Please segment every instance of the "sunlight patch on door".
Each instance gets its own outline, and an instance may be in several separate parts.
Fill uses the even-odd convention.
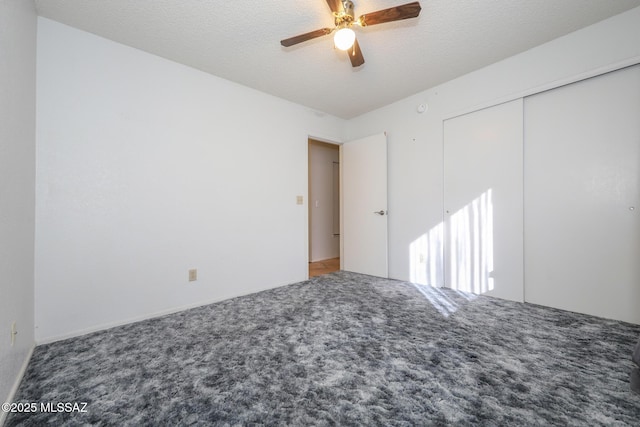
[[[450,216],[447,231],[444,223],[440,223],[413,241],[410,246],[410,279],[412,283],[421,285],[440,286],[444,285],[454,290],[478,294],[482,294],[494,289],[493,271],[494,267],[494,234],[493,225],[494,212],[492,189],[489,189]]]
[[[452,289],[480,294],[493,290],[494,286],[493,270],[494,266],[493,229],[493,211],[492,190],[490,189],[459,210],[450,217],[450,237],[448,241],[449,261],[449,285]]]

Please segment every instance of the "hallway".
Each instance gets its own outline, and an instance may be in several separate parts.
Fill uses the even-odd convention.
[[[330,273],[336,271],[340,270],[340,258],[334,258],[316,262],[309,262],[309,278],[314,277]]]

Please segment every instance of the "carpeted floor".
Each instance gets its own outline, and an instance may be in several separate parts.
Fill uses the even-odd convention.
[[[37,347],[17,395],[16,402],[86,402],[86,413],[9,413],[8,425],[231,425],[499,425],[573,425],[640,426],[640,396],[630,392],[631,354],[640,333],[640,326],[586,316],[543,307],[463,294],[443,289],[419,287],[406,283],[339,271],[304,282],[171,315]]]

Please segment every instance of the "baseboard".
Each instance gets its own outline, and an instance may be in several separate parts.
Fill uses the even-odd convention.
[[[292,284],[297,282],[292,283],[280,284],[267,287],[253,291],[234,294],[227,297],[219,298],[198,302],[191,304],[168,309],[123,320],[74,331],[69,333],[46,338],[35,341],[37,346],[82,336],[116,327],[122,326],[168,315],[191,309],[200,307],[243,296],[252,294]]]
[[[28,366],[33,354],[36,345],[34,343],[31,348],[26,357],[15,381],[6,399],[7,403],[13,402],[16,394],[21,383]],[[8,415],[8,413],[0,410],[0,426],[4,426]]]

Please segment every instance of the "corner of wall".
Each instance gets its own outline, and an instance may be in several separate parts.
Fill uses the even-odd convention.
[[[0,291],[3,296],[0,300],[0,402],[10,401],[16,392],[34,347],[34,252],[35,230],[35,130],[36,108],[35,100],[37,16],[34,1],[0,1],[0,26],[3,36],[0,40],[0,55],[7,66],[0,67],[0,119],[4,125],[0,129],[0,207]]]

